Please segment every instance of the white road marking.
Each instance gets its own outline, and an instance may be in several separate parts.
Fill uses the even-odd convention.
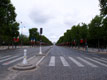
[[[55,66],[55,56],[51,56],[50,63],[49,61],[49,66]]]
[[[10,57],[6,59],[0,60],[0,62],[2,62],[15,58],[19,56],[12,56],[14,57]]]
[[[77,57],[78,59],[91,66],[92,67],[99,67],[86,60],[80,57]]]
[[[64,67],[65,66],[69,66],[68,62],[66,61],[64,57],[60,56],[61,61]]]
[[[102,59],[107,61],[107,59],[105,58],[100,58]]]
[[[20,60],[24,58],[22,57],[18,57],[20,58],[17,58],[8,62],[3,63],[2,65],[8,65],[15,62]]]
[[[94,59],[107,63],[107,61],[97,58],[93,57]]]
[[[10,57],[10,55],[7,56],[1,57],[0,58],[0,59],[4,59],[5,58]]]
[[[106,67],[107,67],[107,65],[98,61],[95,60],[87,57],[84,57],[87,59],[94,62]]]
[[[44,55],[37,63],[36,65],[37,67],[40,63],[45,57]]]
[[[31,57],[27,60],[29,61],[32,60],[35,56]]]
[[[85,66],[73,58],[71,57],[68,58],[75,63],[78,67],[83,67]]]

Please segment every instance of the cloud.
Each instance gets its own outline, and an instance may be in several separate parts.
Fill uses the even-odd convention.
[[[27,27],[25,28],[27,29],[22,32],[26,35],[27,34],[28,36],[28,29],[31,28],[35,27],[39,29],[41,28],[39,27],[43,27],[43,35],[44,35],[52,41],[57,41],[59,37],[63,35],[64,31],[65,33],[67,29],[71,29],[72,25],[77,25],[79,23],[83,22],[88,24],[90,21],[94,16],[99,14],[99,6],[98,8],[99,1],[97,0],[66,0],[11,0],[14,5],[16,9],[17,16],[17,20],[20,22],[22,22],[24,23],[20,25],[23,26]],[[21,29],[20,30],[21,32]]]
[[[51,16],[46,13],[44,12],[46,11],[41,10],[37,10],[36,8],[36,10],[31,12],[29,15],[30,19],[36,24],[44,24],[48,22],[51,18]]]

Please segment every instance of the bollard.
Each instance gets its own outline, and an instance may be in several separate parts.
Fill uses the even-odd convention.
[[[40,50],[39,54],[42,54],[42,50],[40,45]]]
[[[22,64],[23,62],[23,64],[27,64],[27,51],[28,50],[24,49],[24,56]]]

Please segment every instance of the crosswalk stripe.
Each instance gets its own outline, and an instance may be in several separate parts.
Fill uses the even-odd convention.
[[[107,67],[107,65],[98,61],[95,60],[87,57],[83,57],[89,60],[99,64],[103,66]]]
[[[1,57],[0,58],[0,59],[4,59],[5,58],[10,57],[10,55],[7,56]]]
[[[15,58],[19,56],[12,56],[14,57],[10,57],[6,59],[0,60],[0,62],[2,62]]]
[[[49,61],[49,66],[55,66],[55,56],[51,56],[50,63]]]
[[[65,66],[69,66],[68,62],[66,61],[64,57],[60,56],[61,61],[64,67]]]
[[[100,58],[102,59],[107,61],[107,59],[105,58]]]
[[[94,59],[107,63],[107,61],[100,59],[93,57]]]
[[[73,58],[71,57],[69,57],[70,60],[74,62],[77,66],[82,67],[83,67],[85,66]]]
[[[78,59],[91,66],[92,67],[99,67],[86,60],[80,57],[77,57]]]
[[[8,65],[17,61],[21,60],[23,57],[20,57],[18,58],[8,62],[3,63],[2,65]]]

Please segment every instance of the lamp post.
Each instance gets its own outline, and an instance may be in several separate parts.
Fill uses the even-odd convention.
[[[21,31],[21,35],[20,33],[21,37],[21,48],[23,44],[23,28],[25,28],[25,26],[22,26]],[[22,22],[21,23],[22,25]]]

